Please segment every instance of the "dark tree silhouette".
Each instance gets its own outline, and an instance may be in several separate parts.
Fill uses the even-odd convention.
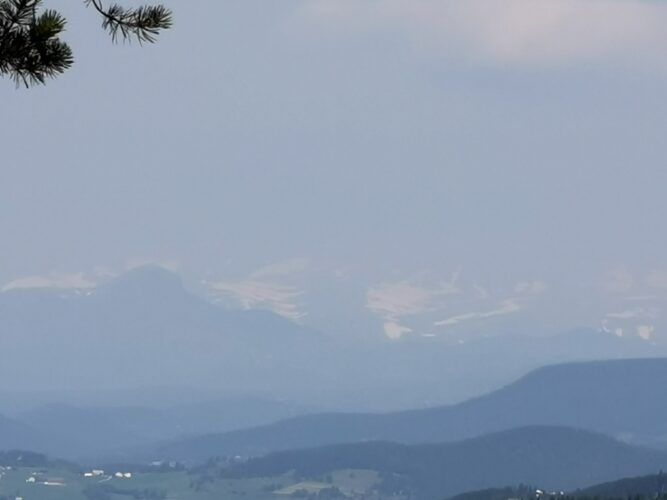
[[[66,25],[66,19],[59,13],[54,10],[41,10],[44,0],[0,0],[0,76],[8,76],[18,84],[23,84],[27,87],[34,84],[44,84],[48,78],[53,78],[70,68],[74,61],[73,52],[69,45],[60,39]],[[162,5],[127,8],[115,3],[106,5],[103,0],[83,0],[85,6],[93,8],[102,18],[102,28],[109,32],[114,41],[134,39],[140,43],[153,43],[161,31],[170,28],[172,23],[172,12]]]

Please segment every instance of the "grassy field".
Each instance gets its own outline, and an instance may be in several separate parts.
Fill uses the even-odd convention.
[[[133,473],[132,479],[122,479],[111,476],[90,477],[62,468],[41,469],[31,468],[15,468],[1,472],[0,480],[0,496],[13,500],[17,497],[27,500],[92,500],[98,498],[106,500],[135,500],[161,498],[168,500],[279,500],[294,494],[298,495],[304,492],[315,495],[321,490],[336,487],[345,495],[351,497],[369,492],[377,481],[377,473],[370,471],[336,471],[323,480],[304,480],[287,475],[265,478],[223,479],[207,473],[191,474],[185,471],[176,471],[157,473]],[[90,490],[97,491],[98,497],[91,496]],[[45,482],[63,483],[54,485],[42,484]],[[27,482],[33,476],[36,482]]]
[[[50,470],[43,474],[43,469],[21,468],[20,469],[4,470],[0,479],[0,495],[13,499],[17,497],[21,497],[25,500],[31,499],[48,500],[87,500],[82,491],[84,487],[83,478],[78,475],[66,470]],[[65,486],[49,486],[42,484],[25,482],[34,475],[41,475],[46,478],[62,478]]]

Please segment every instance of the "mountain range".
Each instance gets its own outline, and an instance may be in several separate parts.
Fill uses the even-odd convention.
[[[74,397],[71,402],[79,406],[101,405],[108,406],[144,406],[140,401],[115,396],[132,391],[146,393],[166,389],[181,395],[193,387],[206,393],[206,400],[265,393],[296,406],[327,408],[332,410],[381,411],[425,407],[456,402],[491,391],[542,365],[574,361],[667,355],[662,346],[634,337],[621,337],[601,331],[579,330],[548,337],[515,335],[509,330],[501,335],[464,340],[448,336],[387,338],[383,335],[352,337],[349,332],[325,333],[266,310],[227,308],[187,289],[178,275],[154,265],[132,270],[90,289],[6,289],[0,296],[0,391],[12,393],[0,401],[0,414],[18,410],[9,407],[33,393],[53,394],[77,391],[88,396]],[[63,403],[47,396],[30,404]],[[182,401],[176,395],[167,404],[176,405]],[[96,398],[90,394],[106,394],[108,398]]]

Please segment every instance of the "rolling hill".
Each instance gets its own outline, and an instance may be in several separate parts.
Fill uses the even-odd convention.
[[[405,443],[421,443],[453,441],[523,426],[540,425],[564,426],[595,431],[633,443],[660,446],[667,445],[667,402],[654,388],[667,385],[667,359],[645,359],[579,363],[549,366],[532,372],[510,385],[486,395],[457,405],[383,414],[318,414],[287,419],[274,424],[221,434],[210,434],[163,444],[147,452],[154,456],[196,461],[220,454],[260,455],[273,451],[359,441],[391,441]]]

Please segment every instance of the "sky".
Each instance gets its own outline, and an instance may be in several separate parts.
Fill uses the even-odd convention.
[[[266,307],[293,320],[339,330],[351,330],[350,318],[368,314],[380,319],[386,336],[439,335],[464,322],[480,333],[489,319],[523,317],[505,328],[543,334],[585,326],[654,340],[660,333],[660,312],[667,299],[666,173],[667,85],[667,5],[650,0],[414,0],[164,1],[174,12],[174,27],[154,45],[112,44],[93,12],[74,0],[49,0],[70,19],[66,37],[76,53],[74,69],[43,87],[18,89],[8,80],[0,81],[2,157],[0,163],[0,288],[46,286],[89,287],[145,262],[172,268],[213,299],[247,308]]]

